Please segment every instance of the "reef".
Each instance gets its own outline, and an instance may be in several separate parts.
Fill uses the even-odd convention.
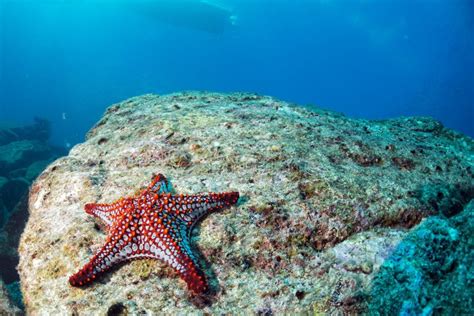
[[[450,218],[439,216],[429,218],[425,220],[404,239],[389,258],[384,263],[374,279],[369,310],[374,314],[388,315],[392,314],[415,315],[466,315],[471,314],[474,310],[474,199],[465,208],[462,212]]]
[[[21,314],[21,310],[10,300],[10,296],[5,285],[1,279],[0,280],[0,315],[19,315]]]
[[[461,258],[472,250],[467,219],[460,220],[474,196],[474,140],[444,127],[431,118],[411,117],[379,121],[357,120],[312,106],[298,106],[269,97],[252,94],[228,94],[187,92],[162,96],[146,95],[129,99],[109,107],[101,120],[90,130],[84,143],[75,146],[68,155],[51,163],[33,183],[29,197],[29,220],[21,238],[19,272],[26,311],[33,314],[200,313],[218,314],[247,313],[266,315],[286,313],[376,313],[383,308],[388,311],[423,311],[428,305],[421,300],[434,301],[444,289],[451,286],[449,275],[462,277],[469,268],[469,278],[461,286],[472,286],[472,261]],[[67,279],[98,250],[106,238],[97,223],[84,212],[84,205],[89,202],[106,203],[127,195],[159,172],[165,175],[178,193],[239,191],[239,205],[203,220],[191,238],[201,256],[210,285],[217,291],[204,300],[191,295],[177,273],[158,261],[139,260],[122,266],[86,287],[71,287]],[[392,267],[402,259],[409,269],[402,282],[394,282],[398,274]],[[432,267],[429,252],[423,252],[421,244],[438,250]],[[419,294],[414,288],[421,277],[425,293]],[[471,307],[464,300],[458,310]],[[413,289],[412,294],[405,294],[404,288]],[[402,256],[410,248],[410,256]]]
[[[51,146],[48,142],[50,134],[50,126],[48,121],[36,118],[32,125],[14,127],[0,126],[0,267],[0,280],[6,283],[3,293],[8,293],[14,306],[21,306],[21,296],[19,290],[19,276],[16,270],[19,260],[19,256],[17,250],[21,234],[28,218],[28,189],[31,184],[47,165],[64,153],[61,149]],[[2,310],[0,306],[0,314]]]

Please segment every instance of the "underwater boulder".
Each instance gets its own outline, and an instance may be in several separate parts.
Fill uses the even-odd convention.
[[[36,161],[29,165],[25,172],[25,177],[28,181],[32,182],[52,161],[53,160],[47,159],[49,160],[42,160]]]
[[[0,230],[8,219],[8,210],[4,204],[4,203],[1,199],[0,202]]]
[[[7,144],[13,141],[15,141],[19,139],[19,137],[10,127],[4,126],[0,126],[0,146],[3,145]]]
[[[27,169],[25,168],[18,168],[20,169],[15,169],[8,172],[8,178],[20,178],[25,176]]]
[[[17,178],[8,180],[8,182],[0,188],[0,199],[4,204],[9,211],[11,212],[22,196],[24,196],[27,192],[29,187],[29,183],[26,179],[22,178]]]
[[[35,117],[34,119],[34,123],[29,125],[14,128],[10,129],[18,136],[18,140],[37,140],[42,142],[46,142],[49,138],[51,133],[51,123],[46,119]]]
[[[214,314],[368,313],[372,282],[397,247],[423,219],[435,215],[456,217],[473,196],[474,143],[472,139],[445,128],[434,120],[410,118],[379,121],[358,120],[314,107],[300,107],[270,97],[242,93],[228,94],[187,92],[162,96],[146,95],[129,99],[109,107],[101,120],[89,131],[85,142],[74,147],[68,155],[50,164],[36,180],[30,189],[28,222],[21,238],[19,273],[27,313],[61,314],[154,313],[174,314],[205,313]],[[130,196],[145,186],[156,172],[164,174],[178,193],[239,191],[241,198],[235,207],[207,216],[193,235],[193,243],[199,251],[213,294],[203,300],[192,295],[174,271],[155,260],[139,260],[125,264],[84,288],[71,287],[68,280],[104,243],[105,235],[93,219],[84,212],[84,205],[91,202],[109,203],[121,197]],[[446,261],[441,260],[425,271],[434,272],[445,267]]]
[[[19,282],[19,276],[16,268],[19,262],[19,255],[17,250],[21,234],[26,224],[28,217],[28,195],[26,191],[19,200],[19,201],[9,213],[3,226],[0,230],[0,266],[2,267],[0,270],[0,278],[10,285],[13,282]]]
[[[6,186],[9,181],[8,178],[0,176],[0,192],[2,191],[4,186]]]
[[[38,118],[34,118],[34,123],[29,125],[23,126],[0,126],[0,146],[8,144],[15,141],[26,140],[31,140],[46,141],[50,138],[51,128],[49,120]]]
[[[0,230],[7,219],[8,211],[6,207],[2,198],[0,198]],[[1,177],[0,175],[0,192],[2,192],[4,187],[7,185],[8,181],[9,180],[5,177]]]
[[[22,140],[13,142],[6,145],[0,146],[0,175],[6,175],[13,170],[26,166],[35,161],[45,159],[51,156],[51,148],[46,144],[37,140]]]
[[[392,314],[415,315],[445,314],[462,315],[469,315],[474,309],[474,289],[472,285],[474,278],[474,211],[474,199],[460,213],[453,217],[449,218],[438,216],[426,219],[404,239],[382,266],[373,281],[371,296],[370,313],[376,315],[388,315]]]
[[[28,192],[25,192],[18,200],[18,201],[10,213],[7,221],[1,231],[5,234],[6,238],[2,246],[10,247],[8,253],[14,255],[12,256],[18,257],[17,249],[19,244],[20,238],[21,235],[28,219]]]
[[[13,304],[10,298],[9,297],[8,292],[5,285],[1,279],[0,280],[0,315],[21,315],[21,310]]]

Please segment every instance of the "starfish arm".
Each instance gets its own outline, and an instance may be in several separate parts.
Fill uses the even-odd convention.
[[[178,232],[176,226],[163,235],[164,234],[159,234],[154,240],[149,238],[149,245],[145,244],[143,256],[150,258],[158,259],[164,262],[174,269],[187,284],[189,289],[193,292],[197,294],[203,293],[207,291],[208,287],[206,276],[197,263],[197,258],[193,255],[189,245],[189,240],[187,234]],[[182,227],[178,231],[185,232],[187,227],[185,223],[182,223]]]
[[[181,278],[186,282],[189,289],[195,293],[198,294],[206,292],[208,289],[208,285],[206,276],[199,266],[186,254],[182,252],[179,257],[179,262],[182,264],[180,265],[186,269],[182,270],[178,270],[176,267],[175,269],[180,275]]]
[[[169,196],[163,199],[165,206],[169,211],[179,215],[182,220],[192,225],[196,223],[199,219],[205,215],[222,209],[237,203],[239,196],[239,192],[226,192],[222,193],[213,193],[197,195],[185,195]]]
[[[196,293],[201,293],[207,291],[208,287],[206,275],[201,269],[198,264],[198,259],[194,254],[191,248],[190,236],[187,223],[183,222],[183,225],[181,226],[179,231],[181,239],[179,248],[182,254],[182,261],[186,262],[188,268],[186,273],[181,274],[182,279],[188,284],[188,287]]]
[[[118,239],[114,238],[107,241],[105,245],[90,259],[88,263],[83,266],[83,268],[69,278],[69,283],[73,286],[82,286],[92,282],[99,276],[108,270],[114,265],[120,262],[127,260],[126,251],[119,243]]]
[[[109,230],[106,242],[100,250],[76,273],[69,278],[69,281],[72,286],[80,286],[88,284],[115,265],[126,260],[134,259],[133,255],[139,250],[138,243],[141,237],[139,234],[138,221],[130,212],[116,217]]]
[[[165,176],[161,174],[158,174],[153,177],[152,181],[148,187],[148,188],[144,191],[149,192],[156,194],[170,193],[171,189],[168,181]]]
[[[107,229],[110,229],[114,221],[118,217],[130,208],[130,201],[127,199],[120,199],[115,202],[110,204],[105,204],[89,203],[84,206],[84,210],[85,210],[87,214],[91,215],[101,220],[105,225]]]

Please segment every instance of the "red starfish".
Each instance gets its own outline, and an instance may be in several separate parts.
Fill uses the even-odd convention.
[[[182,195],[170,196],[168,182],[164,176],[160,174],[154,177],[149,187],[136,197],[122,198],[111,204],[85,204],[85,211],[103,221],[108,233],[105,245],[100,249],[80,271],[70,277],[69,281],[72,286],[81,286],[89,283],[118,263],[134,259],[150,258],[164,261],[176,271],[187,284],[189,289],[197,294],[207,291],[208,287],[205,275],[199,267],[197,257],[193,254],[190,244],[190,234],[194,225],[203,216],[211,212],[219,210],[236,203],[239,197],[239,192],[213,193],[198,195]]]

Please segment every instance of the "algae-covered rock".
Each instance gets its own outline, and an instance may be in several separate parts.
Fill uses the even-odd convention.
[[[19,276],[16,269],[19,261],[19,256],[17,250],[21,233],[26,224],[28,214],[27,199],[29,186],[34,179],[47,165],[46,160],[37,164],[37,160],[49,159],[49,163],[62,152],[59,148],[52,147],[47,142],[50,132],[50,125],[48,121],[41,119],[35,119],[34,124],[25,126],[7,126],[0,123],[0,278],[5,282],[8,289],[18,289],[8,291],[12,296],[16,305],[20,307],[21,295],[19,288]],[[7,313],[0,308],[0,314]]]
[[[28,195],[24,194],[23,196],[15,206],[7,218],[5,223],[0,231],[0,276],[6,283],[10,284],[11,282],[18,281],[19,277],[16,268],[19,261],[19,257],[17,249],[18,247],[21,234],[26,224],[28,217]]]
[[[0,188],[0,201],[4,201],[5,205],[10,212],[13,211],[14,206],[17,204],[21,197],[27,193],[29,185],[29,183],[26,179],[22,178],[16,178],[10,180],[4,185]]]
[[[34,161],[43,159],[47,158],[51,156],[51,148],[43,142],[36,140],[19,140],[0,146],[0,175],[3,175],[21,166],[28,165]]]
[[[3,201],[0,198],[0,228],[3,226],[7,218],[8,214],[7,208],[6,207]],[[5,177],[1,177],[0,175],[0,193],[1,191],[2,192],[4,187],[7,185],[8,181],[9,180]]]
[[[24,126],[10,126],[0,123],[0,146],[16,141],[29,139],[30,140],[47,141],[50,135],[51,129],[50,123],[47,119],[35,118],[33,124],[28,125]]]
[[[51,162],[51,160],[41,160],[33,162],[31,165],[29,165],[25,172],[25,177],[28,181],[32,181],[48,166]]]
[[[22,315],[21,311],[18,307],[13,304],[8,295],[7,289],[6,289],[5,285],[1,279],[0,280],[0,315]]]
[[[56,160],[37,178],[30,191],[29,205],[30,217],[20,243],[20,275],[27,312],[51,314],[163,313],[260,314],[299,313],[359,313],[367,311],[372,280],[400,241],[425,217],[438,214],[455,217],[474,194],[474,140],[444,128],[439,122],[426,118],[406,118],[383,121],[356,120],[315,108],[298,107],[269,97],[247,94],[181,93],[164,96],[147,95],[130,99],[110,107],[104,116],[88,134],[87,141],[74,147],[67,157]],[[103,243],[105,236],[83,210],[85,202],[105,203],[132,194],[148,183],[152,175],[159,172],[167,176],[178,193],[240,191],[241,199],[237,206],[206,218],[192,238],[208,264],[207,275],[217,292],[203,304],[190,297],[185,285],[170,269],[155,261],[137,261],[126,264],[86,288],[72,288],[67,278],[79,269]]]
[[[427,315],[438,314],[465,315],[472,314],[474,308],[474,199],[461,213],[451,218],[439,217],[433,217],[424,221],[403,240],[388,260],[384,263],[374,280],[371,296],[370,313],[376,315],[389,315],[393,314],[414,315]]]

